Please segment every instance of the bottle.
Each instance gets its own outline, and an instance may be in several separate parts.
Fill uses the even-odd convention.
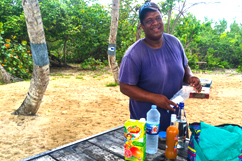
[[[179,105],[179,110],[177,118],[177,124],[179,132],[178,141],[178,143],[177,148],[180,149],[185,147],[186,134],[187,128],[187,123],[185,115],[184,107],[184,103],[182,101]]]
[[[158,136],[160,120],[160,114],[158,110],[156,105],[152,105],[150,110],[147,112],[146,133],[146,153],[151,154],[155,154],[157,152],[158,146]]]
[[[165,157],[168,159],[176,159],[177,155],[177,147],[179,131],[177,127],[176,126],[176,114],[171,114],[171,122],[169,127],[167,128],[166,133],[166,144]]]

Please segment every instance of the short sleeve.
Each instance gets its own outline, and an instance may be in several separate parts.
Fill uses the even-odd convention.
[[[125,55],[122,60],[120,68],[119,77],[119,81],[125,84],[133,85],[137,85],[139,78],[139,70],[136,64],[130,55]]]

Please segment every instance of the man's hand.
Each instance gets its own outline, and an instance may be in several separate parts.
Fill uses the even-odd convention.
[[[157,106],[158,107],[162,108],[166,110],[175,111],[175,109],[174,109],[169,105],[172,105],[176,107],[177,107],[179,106],[175,103],[169,100],[166,96],[159,94],[155,94],[154,97],[154,102]]]
[[[165,96],[160,94],[157,94],[146,91],[142,89],[137,86],[125,84],[121,82],[120,83],[120,91],[124,94],[137,101],[145,102],[149,102],[154,104],[158,106],[156,107],[162,108],[166,110],[175,111],[170,105],[172,105],[176,107],[178,107],[178,105],[171,101]]]
[[[202,87],[200,82],[199,78],[195,77],[196,76],[191,76],[189,79],[188,84],[189,82],[190,86],[194,87],[194,90],[197,92],[201,92]]]

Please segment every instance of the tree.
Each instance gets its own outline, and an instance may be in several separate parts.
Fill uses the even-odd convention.
[[[136,34],[136,41],[138,41],[140,39],[142,31],[141,28],[141,23],[138,21],[137,29]]]
[[[214,27],[217,31],[217,35],[218,34],[224,33],[227,28],[227,22],[223,17],[223,20],[219,20],[219,23],[215,22],[215,25]]]
[[[19,108],[11,114],[18,115],[35,115],[37,112],[39,108],[44,94],[48,85],[49,81],[49,62],[46,43],[45,38],[43,26],[38,0],[23,0],[22,3],[23,8],[29,37],[30,41],[31,49],[33,56],[33,73],[32,78],[30,84],[29,90],[25,99]]]
[[[139,13],[138,11],[141,6],[141,4],[139,4],[137,0],[122,0],[121,2],[120,0],[120,5],[119,10],[120,10],[118,26],[117,40],[116,45],[117,43],[117,51],[116,58],[118,62],[122,62],[121,61],[125,52],[128,48],[130,46],[134,43],[139,39],[144,36],[144,34],[141,29],[142,29],[140,25],[141,25],[139,21]]]
[[[1,21],[4,25],[4,29],[5,33],[4,36],[8,38],[9,38],[14,34],[19,42],[21,42],[21,40],[26,40],[28,36],[27,35],[26,25],[24,17],[22,5],[20,0],[1,0],[0,7],[0,23]]]
[[[22,79],[14,76],[7,72],[6,71],[0,64],[0,82],[7,83],[13,82],[22,81]]]
[[[118,81],[119,75],[119,67],[117,62],[116,61],[116,40],[118,24],[119,10],[119,0],[113,0],[112,3],[111,21],[110,34],[109,38],[108,53],[108,59],[109,65],[112,71],[115,82],[115,83],[119,84],[119,79]]]
[[[197,20],[195,16],[189,13],[188,16],[189,17],[180,18],[181,22],[177,25],[176,30],[174,33],[174,35],[178,37],[178,38],[182,43],[184,47],[184,51],[188,47],[193,40],[196,40],[196,42],[199,38],[199,34],[201,29],[201,25],[199,20]]]
[[[0,81],[4,83],[9,83],[21,81],[24,79],[30,78],[30,73],[32,73],[32,60],[30,51],[27,50],[28,46],[26,41],[22,41],[22,44],[18,43],[16,36],[11,36],[11,38],[8,37],[7,39],[3,38],[5,32],[3,31],[4,26],[2,22],[0,22]]]
[[[52,0],[53,1],[46,0],[42,0],[40,3],[41,15],[42,13],[44,27],[50,58],[51,65],[53,65],[53,59],[56,65],[61,66],[62,62],[65,62],[65,58],[67,63],[78,63],[83,62],[91,57],[97,59],[102,59],[107,56],[107,48],[108,42],[107,40],[109,36],[110,28],[111,17],[109,13],[109,8],[105,6],[98,3],[91,3],[87,0],[72,0],[68,1]]]
[[[161,10],[163,14],[167,16],[166,31],[167,33],[172,34],[173,34],[175,27],[176,26],[178,21],[181,17],[182,15],[183,17],[185,13],[187,13],[190,8],[196,5],[203,4],[208,4],[210,3],[202,2],[190,3],[186,0],[167,0],[163,2],[162,1],[162,5]],[[171,25],[172,12],[175,12],[173,11],[177,12],[174,22]],[[213,2],[216,3],[221,3],[219,2]]]

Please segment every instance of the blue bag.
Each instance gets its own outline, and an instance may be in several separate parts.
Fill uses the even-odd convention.
[[[188,146],[188,160],[191,161],[218,161],[216,160],[223,161],[242,161],[242,127],[237,125],[229,124],[225,124],[217,126],[208,125],[203,122],[199,123],[195,123],[189,124],[190,132],[191,130],[191,135],[190,140]]]

